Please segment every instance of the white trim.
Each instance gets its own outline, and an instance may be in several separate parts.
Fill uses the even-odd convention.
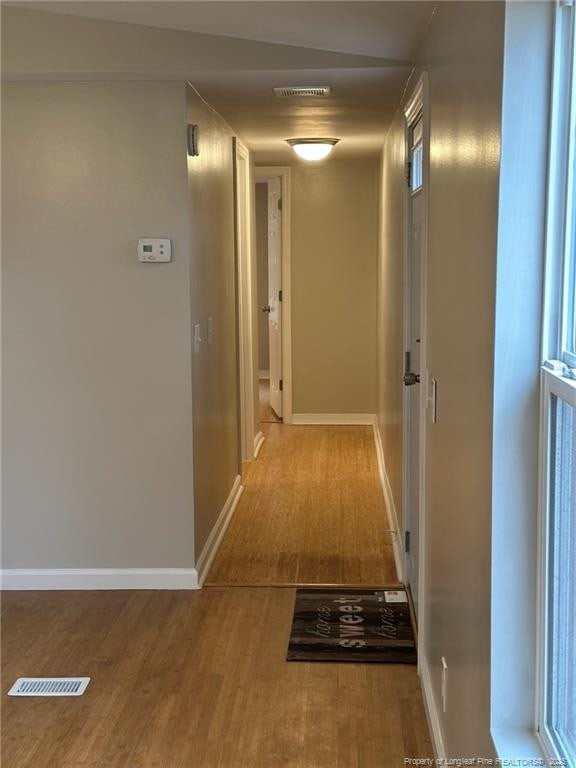
[[[232,517],[244,488],[241,483],[241,478],[239,474],[235,479],[231,490],[227,499],[198,559],[196,565],[196,569],[198,573],[198,586],[202,587]]]
[[[270,371],[268,370],[260,370],[259,373],[259,380],[269,380],[270,376]]]
[[[284,424],[293,424],[292,377],[292,316],[291,267],[291,168],[287,166],[256,166],[254,172],[255,181],[267,181],[273,178],[280,178],[282,194],[282,252],[281,256],[282,268],[282,290],[283,294],[282,309],[282,379],[283,383],[282,414]]]
[[[371,413],[347,414],[326,414],[294,413],[292,416],[292,424],[297,425],[374,425],[376,421],[376,415]]]
[[[194,590],[201,588],[232,517],[243,489],[240,476],[238,474],[227,499],[198,560],[196,568],[137,568],[117,569],[113,568],[85,569],[3,569],[0,573],[0,585],[3,590],[39,591],[46,590]]]
[[[556,744],[549,735],[546,719],[549,674],[548,663],[548,645],[550,634],[549,619],[550,557],[551,524],[550,505],[551,480],[550,475],[550,440],[552,426],[551,397],[554,396],[576,409],[576,381],[567,379],[555,372],[542,368],[541,374],[539,468],[538,531],[537,592],[537,625],[538,629],[536,647],[536,686],[535,719],[539,742],[548,758],[559,760],[565,756],[559,752]]]
[[[253,208],[253,185],[249,151],[238,139],[234,137],[234,187],[235,209],[235,237],[237,289],[238,356],[240,443],[241,457],[245,462],[253,458],[256,393],[257,389],[256,374],[256,351],[254,341],[256,334],[256,307]]]
[[[396,507],[391,487],[386,469],[383,447],[380,432],[378,425],[374,422],[373,430],[380,480],[385,502],[389,528],[391,532],[394,557],[398,580],[404,584],[403,556],[402,549],[400,545],[400,531]]]
[[[418,409],[419,415],[419,441],[420,451],[418,471],[418,496],[419,506],[417,514],[418,530],[418,562],[416,615],[420,645],[424,648],[427,629],[425,625],[427,594],[426,565],[426,461],[429,395],[429,377],[427,357],[428,340],[427,317],[428,242],[429,220],[429,187],[430,169],[429,165],[430,117],[429,78],[425,70],[419,78],[409,99],[404,107],[406,158],[408,153],[408,133],[410,125],[422,114],[423,138],[422,185],[418,193],[423,199],[423,209],[421,239],[423,253],[420,270],[420,376]],[[409,241],[408,229],[411,225],[410,212],[411,191],[405,183],[405,217],[406,235],[404,241],[403,290],[404,303],[403,322],[403,338],[404,350],[408,349],[408,329],[411,291],[408,279]],[[403,541],[407,528],[413,521],[408,513],[406,502],[409,498],[409,482],[407,450],[409,445],[409,425],[407,395],[408,388],[404,386],[403,397],[403,529],[400,533]],[[403,553],[404,566],[403,572],[408,578],[408,553]]]
[[[435,758],[444,762],[447,758],[439,713],[434,696],[433,687],[428,662],[424,656],[419,653],[419,673],[426,715],[432,740],[432,745],[434,750]]]
[[[551,362],[555,358],[571,364],[572,357],[567,349],[567,328],[572,288],[569,284],[571,251],[573,239],[571,211],[573,207],[574,181],[572,170],[575,147],[573,142],[574,124],[576,118],[575,91],[576,53],[574,8],[562,3],[556,8],[550,141],[547,236],[545,250],[545,288],[542,331],[542,359]],[[576,408],[576,383],[547,368],[545,363],[541,370],[539,456],[537,604],[535,724],[539,742],[548,760],[566,758],[559,750],[558,739],[552,739],[546,720],[548,705],[548,647],[551,630],[549,623],[549,611],[551,576],[551,520],[550,499],[552,482],[550,477],[552,416],[550,405],[552,394]]]
[[[5,569],[0,572],[0,583],[3,590],[133,590],[159,590],[163,589],[182,590],[193,590],[199,588],[197,569],[173,568],[165,568],[137,569],[133,568],[121,569],[106,568],[92,569]]]
[[[424,102],[425,78],[426,73],[423,73],[415,86],[411,96],[404,106],[404,112],[406,123],[409,125],[414,122],[422,111]]]
[[[560,4],[556,9],[551,115],[548,165],[549,169],[545,255],[544,309],[542,327],[542,360],[561,357],[564,330],[563,303],[564,266],[566,239],[566,223],[565,219],[568,189],[568,175],[570,147],[570,97],[566,98],[566,94],[570,94],[574,51],[572,23],[573,10]],[[565,15],[571,16],[567,22]]]
[[[547,684],[547,661],[545,653],[548,630],[548,608],[549,538],[549,460],[550,400],[549,377],[541,370],[539,449],[539,465],[538,469],[539,485],[538,508],[538,548],[537,571],[537,626],[535,667],[536,671],[535,722],[536,728],[545,729],[545,718]]]
[[[502,729],[494,728],[491,732],[493,742],[498,756],[501,761],[509,760],[511,765],[515,764],[520,765],[520,760],[527,761],[524,765],[549,765],[545,760],[545,755],[539,740],[535,732],[527,729],[504,728]],[[502,766],[506,763],[501,762]]]
[[[434,389],[433,401],[430,400],[430,377],[428,371],[428,265],[429,251],[428,244],[429,232],[430,166],[430,128],[431,122],[428,72],[423,72],[420,81],[422,91],[423,139],[423,187],[424,203],[423,226],[423,240],[425,244],[425,252],[421,267],[421,332],[420,357],[421,373],[420,396],[420,436],[419,499],[420,503],[419,516],[418,545],[419,549],[417,619],[420,648],[424,648],[428,630],[426,618],[428,614],[427,547],[427,521],[426,502],[428,497],[426,476],[427,460],[427,437],[430,412],[430,423],[436,419],[436,397]]]
[[[258,456],[265,440],[264,434],[260,430],[256,435],[254,439],[254,458],[256,459]]]

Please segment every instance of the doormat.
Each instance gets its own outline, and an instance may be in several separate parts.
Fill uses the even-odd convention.
[[[392,587],[376,590],[308,588],[297,590],[292,627],[287,656],[287,661],[368,662],[417,664],[417,653],[406,589]]]

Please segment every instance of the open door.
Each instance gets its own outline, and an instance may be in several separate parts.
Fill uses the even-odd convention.
[[[282,212],[281,183],[280,178],[271,178],[268,183],[268,303],[266,309],[268,313],[269,335],[270,391],[270,405],[278,417],[283,417],[282,344]]]

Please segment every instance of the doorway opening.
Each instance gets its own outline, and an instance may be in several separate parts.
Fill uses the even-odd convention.
[[[291,373],[290,278],[290,168],[259,168],[255,170],[256,251],[258,294],[258,340],[259,404],[260,423],[292,423]]]
[[[426,366],[426,290],[429,119],[427,111],[427,80],[423,74],[405,108],[407,173],[406,202],[406,228],[404,270],[404,373],[403,377],[404,447],[403,467],[404,483],[403,503],[404,551],[404,579],[411,592],[417,620],[423,613],[419,598],[424,594],[425,518],[424,510],[425,481],[426,422],[428,399],[428,380]]]

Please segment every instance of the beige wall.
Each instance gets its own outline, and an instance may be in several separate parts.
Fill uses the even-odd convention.
[[[259,371],[269,371],[269,346],[268,315],[260,311],[268,303],[268,190],[267,183],[258,183],[255,185],[256,241],[258,309],[258,347]]]
[[[427,590],[420,598],[428,605],[423,656],[431,671],[433,690],[448,755],[494,755],[490,732],[490,608],[492,425],[495,284],[504,14],[503,3],[439,3],[419,58],[429,72],[431,100],[430,226],[428,264],[428,370],[438,380],[438,423],[428,427],[427,464]],[[380,419],[396,496],[400,494],[397,468],[401,461],[401,444],[394,423],[400,414],[399,390],[395,382],[401,371],[401,359],[391,337],[400,334],[402,308],[397,298],[404,223],[397,185],[406,183],[401,176],[401,121],[396,121],[389,135],[384,155],[382,246],[380,260]],[[441,713],[441,656],[448,664],[448,710]]]
[[[428,555],[429,605],[433,607],[425,652],[431,665],[436,696],[440,702],[440,661],[443,654],[450,668],[450,705],[443,719],[448,754],[490,754],[490,607],[492,424],[495,289],[504,16],[504,3],[441,3],[432,24],[423,55],[431,70],[431,159],[428,306],[429,352],[428,369],[438,382],[438,422],[428,431]]]
[[[192,567],[194,562],[189,266],[190,232],[188,223],[184,131],[184,85],[175,83],[103,83],[4,84],[2,93],[3,333],[3,440],[3,568]],[[137,239],[143,236],[170,237],[174,244],[174,261],[169,264],[140,264],[137,259]]]
[[[293,354],[293,413],[376,413],[376,287],[377,253],[377,161],[327,161],[320,164],[295,163],[292,167],[292,332]]]
[[[232,130],[192,89],[187,87],[187,121],[199,125],[200,157],[188,157],[189,205],[191,232],[190,288],[193,324],[200,323],[202,342],[198,353],[192,357],[192,382],[194,425],[194,484],[196,551],[198,557],[227,498],[239,469],[236,303],[236,287],[234,249],[234,215]],[[212,317],[214,334],[212,345],[208,343],[208,320]]]
[[[184,83],[117,82],[113,83],[8,84],[3,93],[4,423],[4,568],[126,568],[193,567],[238,475],[237,365],[232,164],[232,130]],[[175,256],[171,264],[139,264],[136,241],[143,236],[171,237]],[[186,161],[186,121],[200,124],[201,155]],[[192,324],[200,323],[202,341],[199,353],[192,356]],[[208,344],[208,317],[213,318],[214,340]]]

